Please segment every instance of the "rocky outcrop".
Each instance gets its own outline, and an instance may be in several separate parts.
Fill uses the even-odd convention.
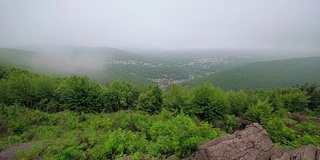
[[[303,146],[297,149],[284,148],[276,147],[270,139],[268,134],[259,123],[254,123],[249,125],[243,130],[235,132],[233,135],[218,138],[205,143],[201,145],[199,150],[189,157],[188,156],[187,160],[270,160],[268,159],[275,160],[320,160],[320,148],[311,145]]]
[[[320,160],[320,148],[312,145],[306,145],[296,149],[280,148],[275,148],[272,152],[271,158],[269,159],[276,160]]]

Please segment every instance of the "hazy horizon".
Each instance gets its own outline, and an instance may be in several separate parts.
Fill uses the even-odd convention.
[[[124,49],[160,49],[164,50],[187,49],[218,48],[280,49],[299,50],[320,50],[320,1],[314,0],[284,0],[280,1],[272,0],[263,0],[259,1],[249,0],[238,1],[234,0],[218,1],[205,0],[201,1],[183,0],[172,1],[166,0],[142,0],[132,1],[114,0],[104,1],[100,0],[86,1],[78,1],[74,0],[66,1],[61,0],[51,1],[32,0],[28,1],[8,0],[1,0],[0,5],[0,46],[43,45],[70,45],[92,47],[99,47],[103,46]]]

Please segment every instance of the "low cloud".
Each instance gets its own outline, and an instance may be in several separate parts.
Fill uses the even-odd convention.
[[[76,56],[65,54],[43,54],[39,53],[34,56],[32,62],[33,63],[38,67],[42,67],[46,69],[49,69],[54,72],[65,74],[91,74],[96,73],[102,70],[104,66],[103,62],[100,61],[92,57],[84,56]]]

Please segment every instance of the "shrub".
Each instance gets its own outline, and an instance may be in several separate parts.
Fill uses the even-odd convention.
[[[259,102],[255,105],[249,106],[248,111],[244,114],[244,118],[245,117],[249,119],[263,124],[265,123],[271,118],[273,109],[271,105],[269,104],[267,100],[262,102],[261,101],[257,101]]]
[[[39,159],[42,155],[40,154],[42,154],[45,148],[44,146],[34,145],[31,150],[21,150],[16,153],[17,158],[20,159],[28,159],[26,160]]]
[[[289,128],[286,126],[281,118],[275,117],[267,122],[265,126],[265,128],[270,135],[270,137],[273,141],[274,142],[281,146],[285,146],[296,147],[300,146],[296,143],[297,136],[294,130]]]

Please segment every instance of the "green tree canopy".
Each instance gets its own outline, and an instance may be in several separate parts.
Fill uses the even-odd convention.
[[[192,112],[191,109],[191,99],[190,90],[189,92],[188,88],[183,88],[180,86],[176,84],[174,84],[169,87],[169,89],[165,93],[163,99],[163,106],[169,110],[177,112],[181,112],[181,111],[188,114],[188,113]]]
[[[9,72],[6,77],[0,80],[0,102],[10,105],[14,103],[31,108],[36,108],[38,103],[53,96],[57,83],[51,78],[43,76],[31,74],[21,69],[13,68]]]
[[[136,86],[135,87],[132,83],[126,82],[114,81],[112,84],[112,85],[105,89],[104,97],[104,101],[106,108],[106,110],[114,112],[119,110],[122,109],[134,109],[134,106],[139,96],[139,92]]]
[[[102,91],[101,87],[97,83],[91,82],[90,81],[88,77],[81,77],[73,75],[73,76],[67,78],[63,80],[62,81],[57,89],[57,93],[59,97],[59,102],[65,110],[66,109],[73,111],[82,112],[86,112],[101,111],[102,107],[101,97]]]
[[[270,102],[271,102],[273,107],[277,110],[281,108],[285,108],[289,110],[287,111],[294,112],[300,112],[305,111],[306,107],[307,108],[309,96],[306,95],[306,92],[299,90],[301,89],[295,88],[280,88],[282,89],[277,89],[273,90],[272,94],[270,98]]]
[[[163,102],[162,98],[162,94],[163,94],[161,89],[158,85],[152,84],[150,86],[149,84],[149,89],[139,95],[138,101],[137,104],[137,109],[143,111],[147,112],[151,114],[157,113],[161,111],[162,104]]]
[[[307,82],[306,84],[299,86],[300,85],[295,86],[300,89],[302,91],[306,92],[307,96],[309,96],[309,101],[308,106],[307,104],[308,109],[315,111],[318,111],[316,112],[320,113],[320,85],[315,84],[311,85],[310,86]]]
[[[228,92],[227,93],[227,97],[230,104],[230,113],[235,115],[239,117],[241,117],[247,110],[249,105],[248,94],[243,90],[238,91],[240,92],[234,92],[233,90]]]
[[[249,106],[248,109],[248,111],[244,114],[244,118],[245,117],[256,122],[258,122],[264,124],[271,118],[273,109],[271,105],[267,100],[263,101],[261,101],[259,100],[257,104]]]
[[[227,98],[223,92],[220,88],[215,88],[211,85],[209,83],[205,83],[197,87],[192,90],[194,96],[192,101],[195,113],[195,115],[199,117],[200,119],[205,120],[210,122],[214,122],[216,120],[223,120],[225,115],[229,113],[229,110]]]

